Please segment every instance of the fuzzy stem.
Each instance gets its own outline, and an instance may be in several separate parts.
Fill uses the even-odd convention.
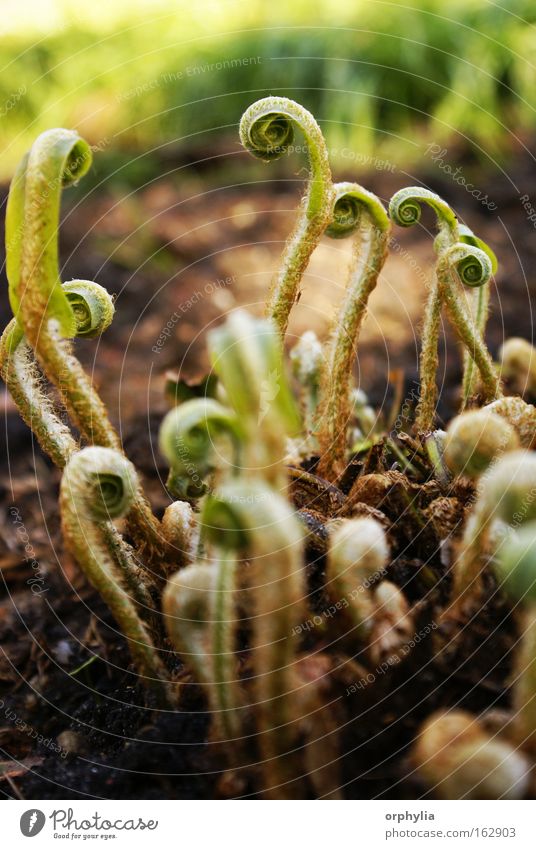
[[[451,611],[462,611],[469,598],[479,599],[482,583],[482,572],[484,567],[483,556],[491,518],[490,514],[477,502],[473,514],[469,516],[465,527],[460,550],[453,568],[452,606]]]
[[[214,678],[216,686],[216,699],[222,728],[228,739],[236,738],[240,732],[239,714],[237,710],[239,703],[237,696],[237,674],[234,647],[236,635],[234,607],[234,595],[236,588],[236,577],[237,565],[236,556],[230,552],[220,552],[217,558],[217,578],[214,608],[215,619],[214,626]]]
[[[335,201],[333,215],[334,226],[343,216],[336,209],[344,210],[345,231],[352,230],[356,233],[348,282],[330,338],[323,377],[318,438],[321,456],[318,473],[330,481],[343,471],[346,447],[347,427],[351,412],[350,395],[353,366],[360,332],[366,313],[369,298],[377,283],[378,276],[386,258],[390,225],[386,211],[378,198],[358,185],[350,183],[342,183],[335,186]],[[343,234],[337,231],[337,237]]]
[[[60,469],[64,468],[72,455],[78,451],[78,445],[70,431],[59,418],[48,395],[42,389],[42,378],[39,372],[31,349],[27,344],[14,318],[4,332],[0,341],[0,371],[23,419],[35,435],[41,447]],[[147,577],[133,561],[130,549],[114,528],[111,526],[103,531],[106,544],[111,555],[117,559],[126,575],[130,576],[129,585],[139,602],[149,608],[154,607],[151,596],[146,584]]]
[[[243,145],[250,153],[267,162],[282,156],[292,142],[295,127],[302,131],[306,141],[310,173],[307,190],[300,207],[297,223],[287,242],[280,261],[280,267],[273,282],[267,308],[267,315],[273,319],[281,335],[285,334],[291,309],[297,298],[301,279],[312,253],[319,241],[329,220],[331,208],[332,184],[327,148],[321,130],[311,113],[293,101],[282,97],[267,97],[256,102],[247,109],[240,122],[240,137]]]
[[[536,607],[532,603],[521,618],[521,646],[516,662],[514,675],[515,679],[513,707],[514,717],[514,732],[518,743],[534,755],[536,754]]]
[[[488,316],[490,292],[489,284],[485,284],[476,291],[473,296],[473,318],[475,326],[483,338]],[[464,369],[462,387],[462,401],[460,409],[465,410],[476,390],[476,374],[473,360],[466,349],[464,353],[463,365]]]
[[[432,430],[437,400],[437,389],[436,376],[439,362],[438,349],[442,302],[438,280],[435,275],[431,290],[426,304],[423,329],[419,368],[420,374],[420,394],[416,414],[416,428],[419,433],[426,433]]]
[[[290,352],[290,357],[293,372],[298,384],[300,406],[304,423],[305,437],[300,443],[300,454],[305,457],[310,456],[318,451],[317,439],[314,433],[317,418],[323,367],[322,363],[323,355],[322,347],[314,331],[308,330],[300,338]]]
[[[78,446],[69,429],[57,416],[50,399],[42,388],[42,379],[33,356],[33,352],[26,342],[14,318],[6,328],[0,340],[0,372],[9,390],[22,418],[35,435],[40,446],[59,468],[63,468],[71,455],[77,450]]]
[[[63,534],[67,546],[75,557],[90,582],[100,594],[112,613],[119,627],[127,639],[133,659],[145,684],[153,687],[163,702],[172,702],[172,691],[167,681],[169,677],[153,643],[150,632],[139,616],[135,605],[124,585],[132,583],[132,574],[122,572],[111,554],[110,545],[112,531],[110,525],[112,519],[126,514],[139,486],[133,466],[119,453],[108,449],[92,447],[84,449],[73,456],[65,468],[60,491],[60,502]]]

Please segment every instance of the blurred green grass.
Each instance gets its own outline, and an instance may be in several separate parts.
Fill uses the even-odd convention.
[[[216,150],[223,135],[233,147],[239,116],[250,102],[271,92],[293,97],[312,110],[325,130],[333,161],[346,159],[358,168],[376,157],[409,167],[423,157],[423,148],[430,142],[472,149],[482,160],[502,159],[515,152],[519,143],[535,126],[534,94],[536,79],[536,5],[533,0],[501,0],[503,5],[482,0],[406,0],[402,3],[372,0],[294,0],[290,2],[258,0],[186,3],[140,0],[97,0],[84,8],[71,0],[9,0],[9,13],[4,2],[0,82],[0,178],[8,178],[20,156],[39,132],[52,126],[74,127],[102,152],[100,175],[116,171],[139,178],[157,147],[162,157],[201,147]]]

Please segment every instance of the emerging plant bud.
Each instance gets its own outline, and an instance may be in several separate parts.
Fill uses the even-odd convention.
[[[510,396],[496,400],[482,409],[489,410],[506,419],[514,428],[518,434],[521,446],[525,448],[532,448],[535,440],[536,430],[536,407],[527,403],[517,396]]]
[[[162,531],[170,545],[176,549],[178,562],[185,565],[193,561],[199,541],[199,527],[196,516],[189,502],[181,501],[175,501],[166,508],[162,521]]]
[[[101,335],[111,324],[115,310],[113,300],[105,288],[92,281],[82,280],[74,280],[64,284],[62,288],[73,311],[77,327],[76,336],[86,338],[93,338]]]
[[[477,509],[502,520],[508,523],[514,522],[518,523],[536,519],[536,453],[519,450],[510,453],[499,460],[486,476],[481,485],[481,495],[478,502]]]
[[[413,752],[413,758],[418,770],[437,797],[444,799],[521,799],[525,794],[529,785],[530,766],[525,757],[508,743],[488,735],[473,716],[463,711],[453,711],[448,713],[436,713],[424,724]]]
[[[510,381],[515,390],[521,394],[527,394],[532,397],[536,396],[536,350],[527,340],[517,337],[513,337],[505,341],[499,352],[499,358],[501,363],[503,376]]]
[[[451,422],[447,430],[444,458],[449,468],[453,473],[476,477],[483,473],[492,461],[501,453],[519,448],[519,439],[513,427],[502,417],[485,409],[462,413]]]
[[[530,521],[511,533],[505,538],[497,556],[495,570],[504,587],[513,600],[536,606],[536,521]]]
[[[384,530],[380,523],[372,518],[365,517],[342,521],[333,532],[329,549],[326,573],[327,589],[334,602],[344,601],[343,616],[349,627],[357,628],[362,635],[370,631],[374,606],[371,593],[372,587],[381,579],[389,558],[389,551]]]
[[[331,227],[326,230],[327,235],[338,239],[354,233],[354,245],[346,289],[336,318],[331,330],[321,385],[320,417],[318,431],[320,450],[319,474],[329,480],[335,479],[344,469],[348,435],[347,431],[352,411],[351,396],[353,363],[370,296],[375,288],[386,258],[390,228],[389,218],[381,200],[357,183],[335,183],[334,190],[335,200]]]
[[[374,595],[375,607],[372,632],[370,640],[370,655],[373,662],[379,664],[387,658],[396,656],[405,647],[406,654],[409,649],[408,644],[415,632],[413,619],[410,613],[409,605],[402,591],[390,581],[384,580],[375,588]]]
[[[373,518],[365,517],[343,521],[334,531],[330,547],[330,561],[339,579],[350,582],[353,588],[364,580],[368,580],[375,574],[381,575],[388,561],[389,551],[384,530],[381,524]],[[343,577],[346,572],[350,573]]]
[[[527,523],[506,538],[496,558],[495,568],[498,578],[514,602],[521,604],[522,612],[519,618],[519,627],[521,635],[521,644],[518,649],[513,678],[513,696],[514,732],[517,741],[534,755],[536,751],[536,641],[536,520]]]
[[[454,608],[459,610],[466,598],[472,596],[478,599],[481,583],[482,570],[486,567],[483,556],[486,549],[490,548],[491,536],[495,520],[518,525],[536,518],[536,453],[522,450],[509,452],[481,477],[479,484],[479,494],[478,499],[466,523],[460,551],[453,570],[454,584],[453,583]]]

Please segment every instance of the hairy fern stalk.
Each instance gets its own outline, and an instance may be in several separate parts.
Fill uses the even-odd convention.
[[[387,204],[356,182],[333,183],[326,146],[317,120],[300,105],[282,97],[267,97],[248,107],[240,123],[240,140],[248,152],[269,163],[289,153],[295,134],[303,136],[308,165],[307,187],[268,296],[264,320],[238,309],[206,336],[212,371],[211,396],[188,399],[169,410],[160,427],[159,450],[169,465],[169,504],[161,520],[156,517],[98,393],[76,357],[76,338],[94,338],[107,331],[115,315],[112,299],[98,282],[59,280],[58,231],[62,190],[77,183],[91,167],[91,149],[75,132],[59,129],[42,133],[21,162],[12,181],[6,215],[6,257],[12,318],[0,340],[0,370],[21,415],[52,462],[62,470],[60,506],[64,544],[106,604],[129,648],[132,665],[152,704],[173,711],[181,709],[185,682],[195,683],[199,708],[208,711],[217,767],[241,775],[246,792],[274,798],[344,798],[344,731],[363,707],[359,697],[378,686],[378,668],[387,687],[402,664],[418,665],[418,639],[425,609],[430,613],[428,661],[435,664],[465,616],[477,617],[492,580],[507,585],[509,599],[523,600],[522,635],[512,690],[517,717],[495,740],[467,713],[433,715],[416,736],[412,757],[419,774],[442,795],[455,792],[451,768],[469,796],[482,781],[488,793],[516,798],[526,791],[525,773],[536,752],[534,614],[536,453],[531,451],[536,425],[536,410],[519,396],[504,397],[499,367],[493,362],[484,340],[489,281],[497,266],[492,250],[463,225],[442,198],[423,188],[402,188]],[[436,265],[425,308],[420,365],[420,392],[412,433],[387,434],[354,378],[354,364],[370,298],[387,259],[391,227],[418,224],[422,206],[431,207],[437,218]],[[323,236],[353,239],[346,289],[326,341],[307,331],[291,351],[292,375],[286,360],[285,333],[310,257]],[[434,430],[438,336],[443,311],[464,348],[462,411],[446,432]],[[406,592],[397,560],[409,546],[417,563],[426,544],[429,562],[416,575],[411,595]],[[525,344],[503,357],[511,380],[519,361],[527,385],[532,353]],[[445,761],[436,753],[435,740],[458,741]],[[449,572],[448,604],[440,601],[445,591],[444,570]],[[496,780],[485,774],[490,764],[498,764]]]

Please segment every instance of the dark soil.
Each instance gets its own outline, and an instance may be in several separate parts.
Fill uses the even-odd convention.
[[[130,672],[126,647],[104,605],[86,583],[61,543],[57,505],[59,474],[42,454],[7,396],[0,490],[0,794],[7,798],[208,798],[256,794],[255,775],[222,777],[218,748],[207,742],[208,721],[199,691],[191,685],[180,713],[156,711]],[[143,474],[154,506],[159,515],[170,500],[164,485],[166,471],[154,441],[166,406],[163,389],[165,369],[179,366],[184,377],[202,373],[206,365],[202,332],[239,302],[259,311],[275,257],[290,225],[298,187],[287,181],[210,190],[226,182],[215,167],[191,168],[182,182],[172,175],[130,195],[120,188],[96,190],[80,203],[82,193],[67,195],[61,244],[65,278],[95,279],[117,295],[115,323],[101,341],[79,344],[80,357],[92,372],[121,430],[127,453]],[[345,696],[359,668],[333,661],[332,686],[340,703],[342,772],[348,798],[416,798],[426,793],[413,772],[407,751],[422,720],[440,706],[458,705],[476,713],[509,710],[508,678],[516,624],[490,581],[482,611],[458,635],[455,623],[439,629],[367,689]],[[437,170],[421,175],[426,184],[443,195],[480,236],[493,246],[501,262],[487,338],[493,355],[507,335],[532,336],[531,300],[536,234],[519,201],[520,193],[536,194],[528,160],[516,162],[515,173],[481,177],[480,184],[499,207],[493,214]],[[388,523],[396,555],[388,577],[402,588],[412,607],[416,630],[436,621],[449,591],[432,522],[427,533],[416,531],[398,501],[395,483],[369,509],[380,510]],[[394,314],[381,332],[366,336],[359,357],[359,374],[373,404],[388,417],[394,394],[395,372],[402,376],[402,398],[413,402],[417,373],[417,319],[410,306],[406,324]],[[297,483],[294,496],[309,529],[309,579],[316,612],[326,608],[322,589],[324,522],[334,503],[321,488],[306,495]],[[443,421],[455,411],[461,368],[457,349],[448,333],[441,369]],[[354,477],[366,458],[370,474],[398,468],[382,445],[371,458],[358,457],[344,484],[337,510],[347,501]],[[386,200],[400,186],[418,183],[413,174],[374,172],[361,180]],[[308,313],[306,285],[293,332],[300,333],[310,323],[325,330],[325,317],[313,299],[323,287],[311,279],[312,306]],[[425,473],[415,484],[420,509],[425,510],[437,496],[457,497],[460,512],[470,492],[442,492]],[[430,236],[422,229],[395,233],[403,246],[423,263],[430,261]],[[304,639],[303,649],[320,649],[333,638],[329,632]],[[390,294],[379,292],[378,311],[382,320]],[[160,334],[175,311],[169,338],[159,345]],[[4,326],[9,319],[5,283],[1,295]],[[232,279],[207,291],[205,284]],[[356,655],[354,663],[367,665],[367,659]]]

